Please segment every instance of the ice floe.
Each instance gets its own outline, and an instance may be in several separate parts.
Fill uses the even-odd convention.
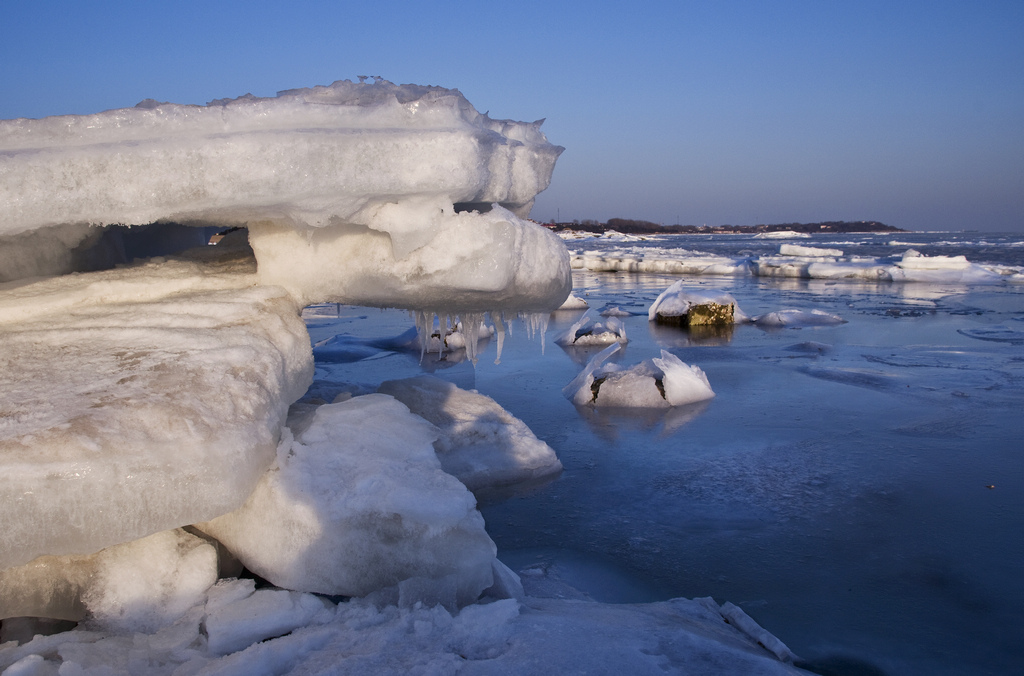
[[[992,284],[1024,281],[1024,269],[1005,265],[972,263],[963,256],[925,256],[912,249],[899,255],[878,257],[850,255],[839,249],[789,244],[781,244],[778,253],[730,257],[713,253],[694,251],[674,251],[655,248],[620,247],[574,252],[570,257],[571,268],[580,270],[691,275],[713,275],[861,281],[866,282],[907,282]]]
[[[602,322],[595,322],[591,325],[591,318],[588,313],[575,322],[564,332],[556,338],[555,343],[563,347],[588,347],[608,345],[612,343],[628,343],[624,324],[617,318],[613,316],[608,317]]]
[[[523,422],[511,415],[491,398],[481,394],[464,390],[452,384],[431,376],[422,376],[403,380],[387,381],[381,384],[379,392],[393,396],[439,429],[439,438],[433,443],[443,469],[456,477],[472,490],[501,486],[550,476],[561,471],[562,465],[550,446],[536,437]]]
[[[806,310],[796,309],[786,309],[763,314],[752,319],[756,325],[768,327],[797,327],[830,326],[845,323],[844,319],[835,314],[817,309]]]
[[[662,350],[660,358],[653,358],[628,368],[613,363],[605,365],[605,361],[621,348],[617,342],[594,356],[579,375],[563,389],[563,394],[575,404],[605,407],[634,408],[659,408],[684,405],[707,400],[715,396],[706,376],[699,367],[687,365],[669,351]]]

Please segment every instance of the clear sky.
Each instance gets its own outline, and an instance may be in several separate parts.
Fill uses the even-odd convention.
[[[0,119],[91,112],[133,105],[144,98],[192,104],[249,93],[268,97],[281,90],[376,74],[397,83],[435,84],[460,89],[482,113],[522,120],[547,119],[544,129],[552,142],[566,147],[548,191],[539,197],[532,216],[539,220],[637,218],[668,224],[743,224],[871,219],[913,230],[1024,230],[1024,1],[735,1],[573,2],[522,0],[227,1],[0,0]]]

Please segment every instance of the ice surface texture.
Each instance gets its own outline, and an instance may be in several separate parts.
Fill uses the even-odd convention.
[[[327,301],[416,309],[475,310],[550,310],[561,304],[571,290],[568,255],[561,240],[540,226],[525,221],[536,194],[546,188],[561,148],[548,143],[538,123],[493,120],[477,112],[456,89],[342,81],[329,86],[283,92],[274,98],[243,97],[202,106],[156,104],[89,115],[0,121],[0,237],[20,251],[17,263],[0,257],[0,279],[71,271],[77,249],[93,234],[88,225],[176,222],[199,225],[247,226],[259,264],[259,282],[286,288],[302,305]],[[39,248],[15,237],[26,232],[38,232]]]
[[[523,422],[514,417],[489,397],[462,389],[435,377],[423,376],[402,380],[383,382],[378,391],[393,396],[439,429],[440,435],[434,445],[442,467],[472,490],[511,484],[555,474],[561,471],[562,465],[549,445],[538,439]]]
[[[472,494],[454,477],[443,471],[432,444],[439,434],[431,424],[388,395],[373,394],[319,407],[306,429],[297,429],[294,441],[286,436],[279,449],[277,461],[241,508],[197,527],[221,541],[252,571],[286,589],[361,597],[381,588],[403,583],[405,592],[453,607],[471,602],[492,583],[491,569],[496,549],[488,535]]]
[[[93,623],[115,630],[152,631],[176,621],[193,605],[204,598],[206,591],[217,579],[218,565],[216,549],[203,539],[180,530],[157,533],[135,541],[110,547],[90,556],[44,556],[24,565],[0,570],[0,618],[17,617],[45,617],[78,621],[89,615]]]
[[[308,336],[293,300],[280,288],[255,286],[250,263],[228,263],[210,268],[183,259],[9,286],[0,295],[0,505],[0,568],[26,563],[40,555],[87,554],[157,532],[213,518],[241,505],[272,461],[288,405],[305,391],[313,375]]]
[[[315,227],[328,226],[332,219],[357,223],[385,204],[407,197],[444,196],[454,203],[503,204],[525,218],[536,194],[546,188],[561,148],[550,144],[539,129],[540,124],[491,119],[477,112],[458,91],[436,87],[340,81],[331,85],[286,91],[273,98],[244,97],[212,102],[206,106],[155,104],[88,115],[0,121],[0,199],[6,206],[0,217],[0,233],[11,234],[66,223],[148,223],[160,220],[233,222],[238,225],[269,218]],[[416,238],[415,227],[395,222],[393,226]]]
[[[739,674],[773,676],[806,674],[756,643],[762,641],[781,652],[786,648],[754,623],[734,624],[735,611],[708,598],[647,604],[610,604],[550,598],[507,599],[469,606],[456,613],[439,606],[396,607],[360,600],[335,605],[308,594],[268,589],[254,590],[251,580],[220,581],[176,623],[153,634],[122,634],[83,628],[51,636],[39,636],[24,645],[0,644],[0,667],[7,674],[97,673],[116,675],[220,674],[224,675],[281,674],[505,674],[544,675],[556,673],[723,676]]]

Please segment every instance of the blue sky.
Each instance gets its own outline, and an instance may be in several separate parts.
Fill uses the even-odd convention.
[[[898,2],[765,1],[761,2],[503,2],[473,1],[197,2],[0,0],[0,119],[89,112],[130,106],[145,98],[192,104],[245,93],[270,96],[281,90],[376,74],[398,83],[436,84],[460,89],[477,108],[496,117],[530,120],[545,118],[548,139],[565,147],[549,189],[539,197],[532,216],[540,220],[638,218],[669,224],[742,224],[872,219],[913,230],[1024,230],[1024,1]]]

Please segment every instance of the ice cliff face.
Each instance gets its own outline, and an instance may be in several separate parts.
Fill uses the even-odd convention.
[[[88,257],[81,250],[98,225],[173,222],[195,225],[248,226],[263,283],[283,285],[302,303],[328,300],[393,306],[488,310],[556,307],[569,291],[568,255],[547,231],[525,221],[536,194],[546,188],[561,148],[550,144],[536,123],[494,120],[477,112],[457,90],[380,82],[369,84],[344,81],[327,86],[281,92],[276,98],[241,97],[200,106],[148,103],[93,115],[0,121],[0,237],[9,255],[0,254],[0,280],[70,271]],[[46,255],[18,235],[31,232]],[[26,258],[39,258],[38,266],[26,265]]]
[[[345,81],[263,99],[249,96],[197,106],[155,103],[90,115],[0,121],[0,501],[0,568],[19,566],[41,556],[81,556],[177,527],[214,520],[242,506],[258,485],[270,486],[276,511],[299,507],[282,503],[264,475],[277,459],[287,408],[308,388],[312,375],[311,346],[298,312],[306,303],[329,301],[459,313],[542,311],[559,306],[571,289],[568,255],[560,239],[525,219],[537,193],[547,187],[560,148],[547,142],[537,123],[494,120],[477,112],[456,89]],[[446,474],[459,517],[478,552],[457,587],[463,601],[490,584],[493,548],[465,487]],[[195,233],[244,226],[221,245],[170,258],[131,261],[133,251],[176,252],[196,243]],[[340,484],[323,496],[324,523],[347,523]],[[416,523],[420,511],[414,489],[405,509],[380,518]],[[450,576],[459,567],[453,562],[442,570],[407,565],[417,577]],[[422,529],[446,529],[425,506]],[[368,551],[357,567],[390,554]],[[274,470],[301,473],[297,459]],[[436,559],[458,560],[459,552],[441,552]],[[332,462],[311,455],[310,468]],[[256,524],[269,512],[249,511]]]

